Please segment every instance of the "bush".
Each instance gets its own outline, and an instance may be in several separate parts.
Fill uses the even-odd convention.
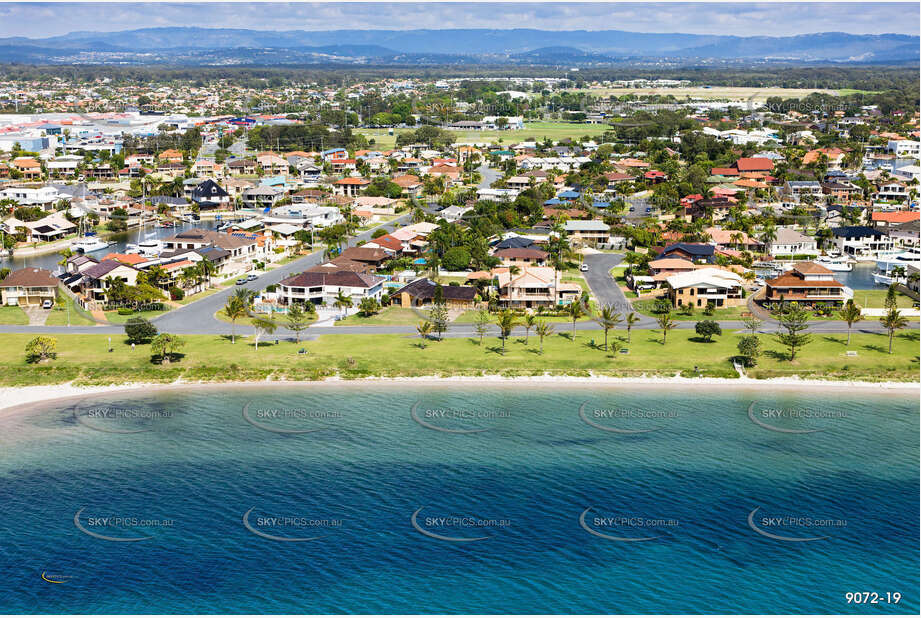
[[[470,254],[464,247],[455,247],[446,251],[442,259],[442,264],[445,269],[451,271],[460,271],[466,269],[469,265],[471,258]]]
[[[267,293],[271,293],[276,292],[278,288],[278,284],[272,284],[268,286],[267,286],[265,290]]]
[[[722,335],[722,331],[720,325],[716,322],[712,320],[705,320],[696,323],[695,328],[695,332],[700,336],[704,338],[707,342],[711,342],[713,335]]]
[[[121,307],[117,309],[117,314],[120,315],[131,315],[135,313],[135,309],[128,307]]]
[[[185,294],[184,290],[176,286],[172,286],[169,290],[171,300],[176,301],[184,299]]]
[[[26,346],[26,352],[27,362],[32,363],[39,363],[56,357],[56,348],[57,338],[46,336],[37,336],[28,342]]]
[[[708,301],[706,306],[703,312],[705,316],[711,316],[715,314],[716,307],[713,301]]]
[[[149,321],[143,318],[131,318],[126,323],[124,327],[126,335],[131,343],[144,343],[156,337],[158,333],[157,328]]]

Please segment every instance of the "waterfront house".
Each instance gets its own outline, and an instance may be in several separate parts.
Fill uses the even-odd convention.
[[[0,283],[0,301],[5,306],[13,305],[26,306],[40,306],[47,300],[54,302],[56,295],[56,290],[59,282],[52,272],[44,269],[28,267],[10,272]]]
[[[582,290],[581,286],[576,283],[563,282],[560,273],[549,267],[539,267],[534,266],[521,268],[517,274],[512,274],[511,269],[505,267],[493,269],[492,273],[497,281],[499,292],[499,300],[502,305],[516,308],[551,307],[561,304],[567,304],[576,300],[581,296]]]
[[[818,302],[841,305],[853,296],[853,292],[835,279],[833,271],[813,262],[797,262],[792,269],[773,279],[766,280],[764,303],[779,302],[782,297],[784,301],[807,304],[812,304]]]
[[[384,278],[373,275],[341,269],[335,269],[330,272],[304,272],[282,280],[279,285],[281,302],[286,305],[310,302],[316,305],[333,305],[340,292],[351,300],[356,307],[364,298],[373,298],[380,301],[382,294]]]
[[[390,295],[391,302],[405,308],[425,306],[431,305],[435,297],[437,284],[426,278],[418,278]],[[465,310],[474,309],[477,304],[478,292],[475,286],[458,286],[448,285],[442,287],[442,295],[447,309]]]
[[[712,303],[716,308],[738,306],[745,303],[742,278],[734,272],[717,268],[701,268],[686,272],[675,274],[666,278],[665,282],[669,299],[674,307],[690,306],[703,308]]]

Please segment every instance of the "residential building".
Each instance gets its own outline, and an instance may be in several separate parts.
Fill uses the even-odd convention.
[[[819,251],[816,239],[806,235],[790,227],[780,227],[775,230],[775,238],[767,243],[766,248],[767,252],[773,256],[785,255],[789,256],[798,255],[818,255]]]
[[[782,301],[811,304],[819,302],[841,305],[854,295],[851,290],[835,279],[833,271],[813,262],[797,262],[792,269],[773,279],[767,280],[764,302],[769,303]]]
[[[437,284],[426,278],[421,278],[413,281],[390,295],[391,302],[405,308],[425,306],[431,305],[435,297]],[[476,287],[447,285],[441,287],[443,300],[448,309],[467,310],[476,308],[478,301],[478,291]]]
[[[54,302],[59,281],[52,272],[44,269],[28,267],[10,272],[0,283],[0,301],[3,305],[40,306],[47,300]]]
[[[839,253],[857,258],[875,258],[878,251],[887,251],[893,249],[893,241],[886,233],[876,228],[865,226],[844,226],[832,229],[833,235],[831,241]]]
[[[508,307],[529,308],[541,306],[551,307],[561,304],[566,304],[578,300],[582,292],[581,286],[576,283],[563,282],[560,273],[549,267],[532,267],[523,268],[516,274],[511,274],[510,268],[495,268],[492,272],[496,279],[499,292],[499,300],[501,304]]]
[[[599,220],[569,220],[564,223],[564,228],[572,245],[590,246],[591,247],[608,244],[610,241],[610,226]]]
[[[333,305],[340,292],[351,300],[356,307],[365,297],[381,301],[384,277],[338,269],[329,272],[304,272],[282,280],[279,285],[281,302],[286,305],[309,302],[315,305]]]
[[[690,306],[703,308],[712,303],[716,308],[739,306],[745,303],[742,278],[734,272],[717,268],[700,268],[688,272],[680,273],[669,276],[665,280],[668,297],[674,307]]]

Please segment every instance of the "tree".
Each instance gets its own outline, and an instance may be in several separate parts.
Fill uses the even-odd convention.
[[[254,339],[255,343],[255,348],[257,351],[260,338],[267,334],[270,335],[276,331],[278,326],[276,322],[268,318],[257,316],[252,318],[252,324],[255,329],[255,335]]]
[[[530,330],[534,327],[536,322],[536,318],[534,314],[529,313],[524,316],[524,318],[521,325],[525,328],[526,335],[525,344],[526,346],[528,344],[529,334]]]
[[[695,326],[695,332],[700,336],[704,338],[707,343],[711,342],[714,335],[722,335],[722,331],[720,326],[716,321],[710,320],[702,320],[704,321],[697,322]]]
[[[903,317],[897,309],[893,308],[884,316],[880,320],[881,323],[888,332],[889,342],[888,353],[892,354],[892,346],[894,335],[896,331],[905,327],[908,323],[907,319]]]
[[[369,317],[374,315],[379,312],[381,307],[376,298],[370,297],[364,297],[359,304],[358,313],[363,317]]]
[[[752,367],[756,365],[757,361],[757,357],[761,355],[760,340],[756,335],[743,336],[738,342],[737,347],[740,355],[743,359],[743,362],[746,367]]]
[[[433,329],[438,335],[438,339],[441,340],[443,333],[447,331],[448,327],[448,313],[444,302],[437,302],[432,307],[429,313],[429,319],[432,325]]]
[[[670,312],[666,312],[656,318],[656,322],[663,332],[663,339],[662,344],[665,345],[668,331],[676,327],[676,322],[673,320]]]
[[[853,301],[853,299],[849,299],[842,310],[839,313],[842,320],[846,322],[848,329],[846,345],[850,344],[852,325],[862,320],[862,315],[861,310]]]
[[[37,336],[28,342],[25,349],[27,358],[27,362],[44,362],[56,356],[56,350],[57,338],[46,336]]]
[[[304,310],[303,306],[299,303],[292,303],[287,312],[286,319],[286,324],[287,328],[296,333],[296,342],[299,343],[299,333],[307,328],[310,318],[309,313]]]
[[[633,312],[629,312],[626,317],[625,321],[626,323],[628,339],[627,340],[629,344],[631,340],[631,332],[633,325],[639,322],[640,318]]]
[[[619,322],[623,319],[620,313],[615,312],[614,307],[606,304],[601,310],[597,319],[599,323],[604,331],[604,348],[606,352],[608,349],[608,334],[609,330],[615,328]]]
[[[781,328],[786,330],[786,332],[778,332],[776,336],[778,341],[790,350],[790,361],[793,362],[797,350],[808,344],[811,340],[811,336],[803,332],[808,328],[809,313],[805,310],[795,306],[782,311],[779,320],[779,324]]]
[[[500,336],[502,343],[502,352],[504,355],[506,340],[513,330],[516,324],[516,316],[509,310],[507,309],[500,312],[496,319],[496,323],[500,331]]]
[[[158,333],[157,329],[149,320],[142,318],[130,318],[125,324],[124,329],[130,343],[144,343],[154,338]]]
[[[897,307],[897,299],[896,284],[894,283],[888,287],[886,297],[884,303],[885,308],[889,310],[896,309]]]
[[[488,332],[488,328],[491,321],[491,317],[488,311],[484,310],[481,310],[477,312],[475,319],[474,326],[476,332],[479,337],[479,342],[482,346],[483,339]]]
[[[756,331],[760,328],[763,322],[759,319],[753,316],[751,316],[743,319],[742,321],[746,328],[754,335]]]
[[[334,304],[338,309],[347,311],[347,309],[352,307],[353,305],[352,299],[344,294],[342,291],[339,291],[334,302]]]
[[[453,247],[443,254],[442,261],[442,265],[445,270],[452,271],[464,271],[469,265],[471,260],[471,256],[468,250],[463,247]]]
[[[154,357],[159,357],[162,364],[168,364],[173,360],[173,356],[183,347],[185,342],[177,335],[166,333],[161,333],[154,338],[151,343],[151,350]]]
[[[420,337],[420,347],[424,349],[426,346],[426,340],[432,331],[433,327],[431,322],[427,321],[423,321],[418,324],[416,328],[417,332]]]
[[[235,343],[235,324],[237,320],[248,315],[248,307],[245,301],[238,295],[230,297],[224,308],[225,315],[231,320],[232,326],[232,343]]]
[[[554,328],[552,324],[542,320],[535,325],[535,332],[539,339],[540,345],[539,353],[543,355],[543,346],[544,338],[551,335],[554,331]]]
[[[584,311],[580,303],[574,300],[566,307],[566,312],[572,323],[572,341],[575,341],[576,331],[576,323],[580,318],[584,316]]]

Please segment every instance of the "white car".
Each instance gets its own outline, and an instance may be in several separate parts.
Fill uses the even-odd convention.
[[[586,264],[584,263],[580,265],[580,271],[585,272],[589,270],[589,266]]]
[[[53,305],[53,301],[49,299],[47,299],[43,301],[42,306],[43,309],[51,309]]]

